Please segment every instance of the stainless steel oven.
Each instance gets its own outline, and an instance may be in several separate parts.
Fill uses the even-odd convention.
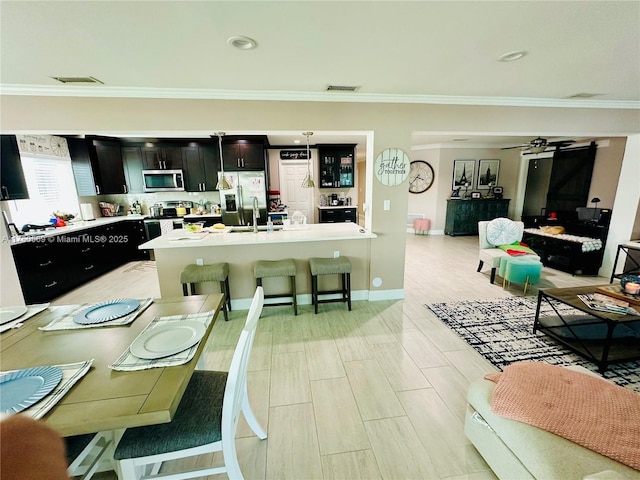
[[[150,192],[184,191],[184,175],[182,170],[143,170],[142,174],[143,176],[144,192]]]

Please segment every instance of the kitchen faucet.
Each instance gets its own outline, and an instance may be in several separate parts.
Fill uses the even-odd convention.
[[[257,222],[260,215],[259,208],[258,199],[255,195],[253,198],[253,231],[254,233],[258,233],[258,226]]]

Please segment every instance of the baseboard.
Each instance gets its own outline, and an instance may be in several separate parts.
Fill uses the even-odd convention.
[[[404,294],[404,289],[397,289],[393,290],[378,290],[369,292],[368,300],[371,301],[398,300],[406,298]]]

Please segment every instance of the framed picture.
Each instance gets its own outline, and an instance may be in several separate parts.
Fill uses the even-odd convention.
[[[454,164],[452,184],[452,190],[461,187],[466,189],[473,188],[473,184],[475,172],[475,160],[454,160]]]
[[[478,191],[474,191],[470,193],[472,199],[481,199],[482,197],[482,193]]]
[[[481,159],[479,162],[478,175],[476,187],[478,189],[489,189],[498,184],[498,177],[500,164],[500,160],[496,159]]]

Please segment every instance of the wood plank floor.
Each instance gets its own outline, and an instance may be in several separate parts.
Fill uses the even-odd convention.
[[[430,302],[496,298],[522,294],[522,286],[514,285],[503,291],[499,279],[491,286],[488,270],[478,274],[478,237],[419,236],[407,234],[404,301],[354,302],[352,312],[347,312],[345,304],[321,304],[319,315],[314,315],[311,306],[301,306],[299,316],[293,316],[291,307],[266,307],[261,318],[250,364],[249,391],[253,408],[268,433],[268,439],[260,442],[241,419],[237,440],[238,458],[246,479],[483,479],[496,478],[481,457],[465,438],[463,427],[467,384],[496,369],[432,315],[422,304]],[[56,300],[55,304],[94,302],[124,296],[143,297],[160,295],[152,264],[129,264]],[[226,371],[247,312],[231,312],[230,322],[217,321],[204,354],[207,368]],[[609,283],[605,277],[577,277],[544,267],[539,288]],[[219,463],[221,455],[186,461],[187,465]],[[182,461],[162,467],[168,472],[185,465]],[[104,480],[117,478],[113,472],[103,472],[98,478]],[[536,295],[536,287],[526,293]]]

